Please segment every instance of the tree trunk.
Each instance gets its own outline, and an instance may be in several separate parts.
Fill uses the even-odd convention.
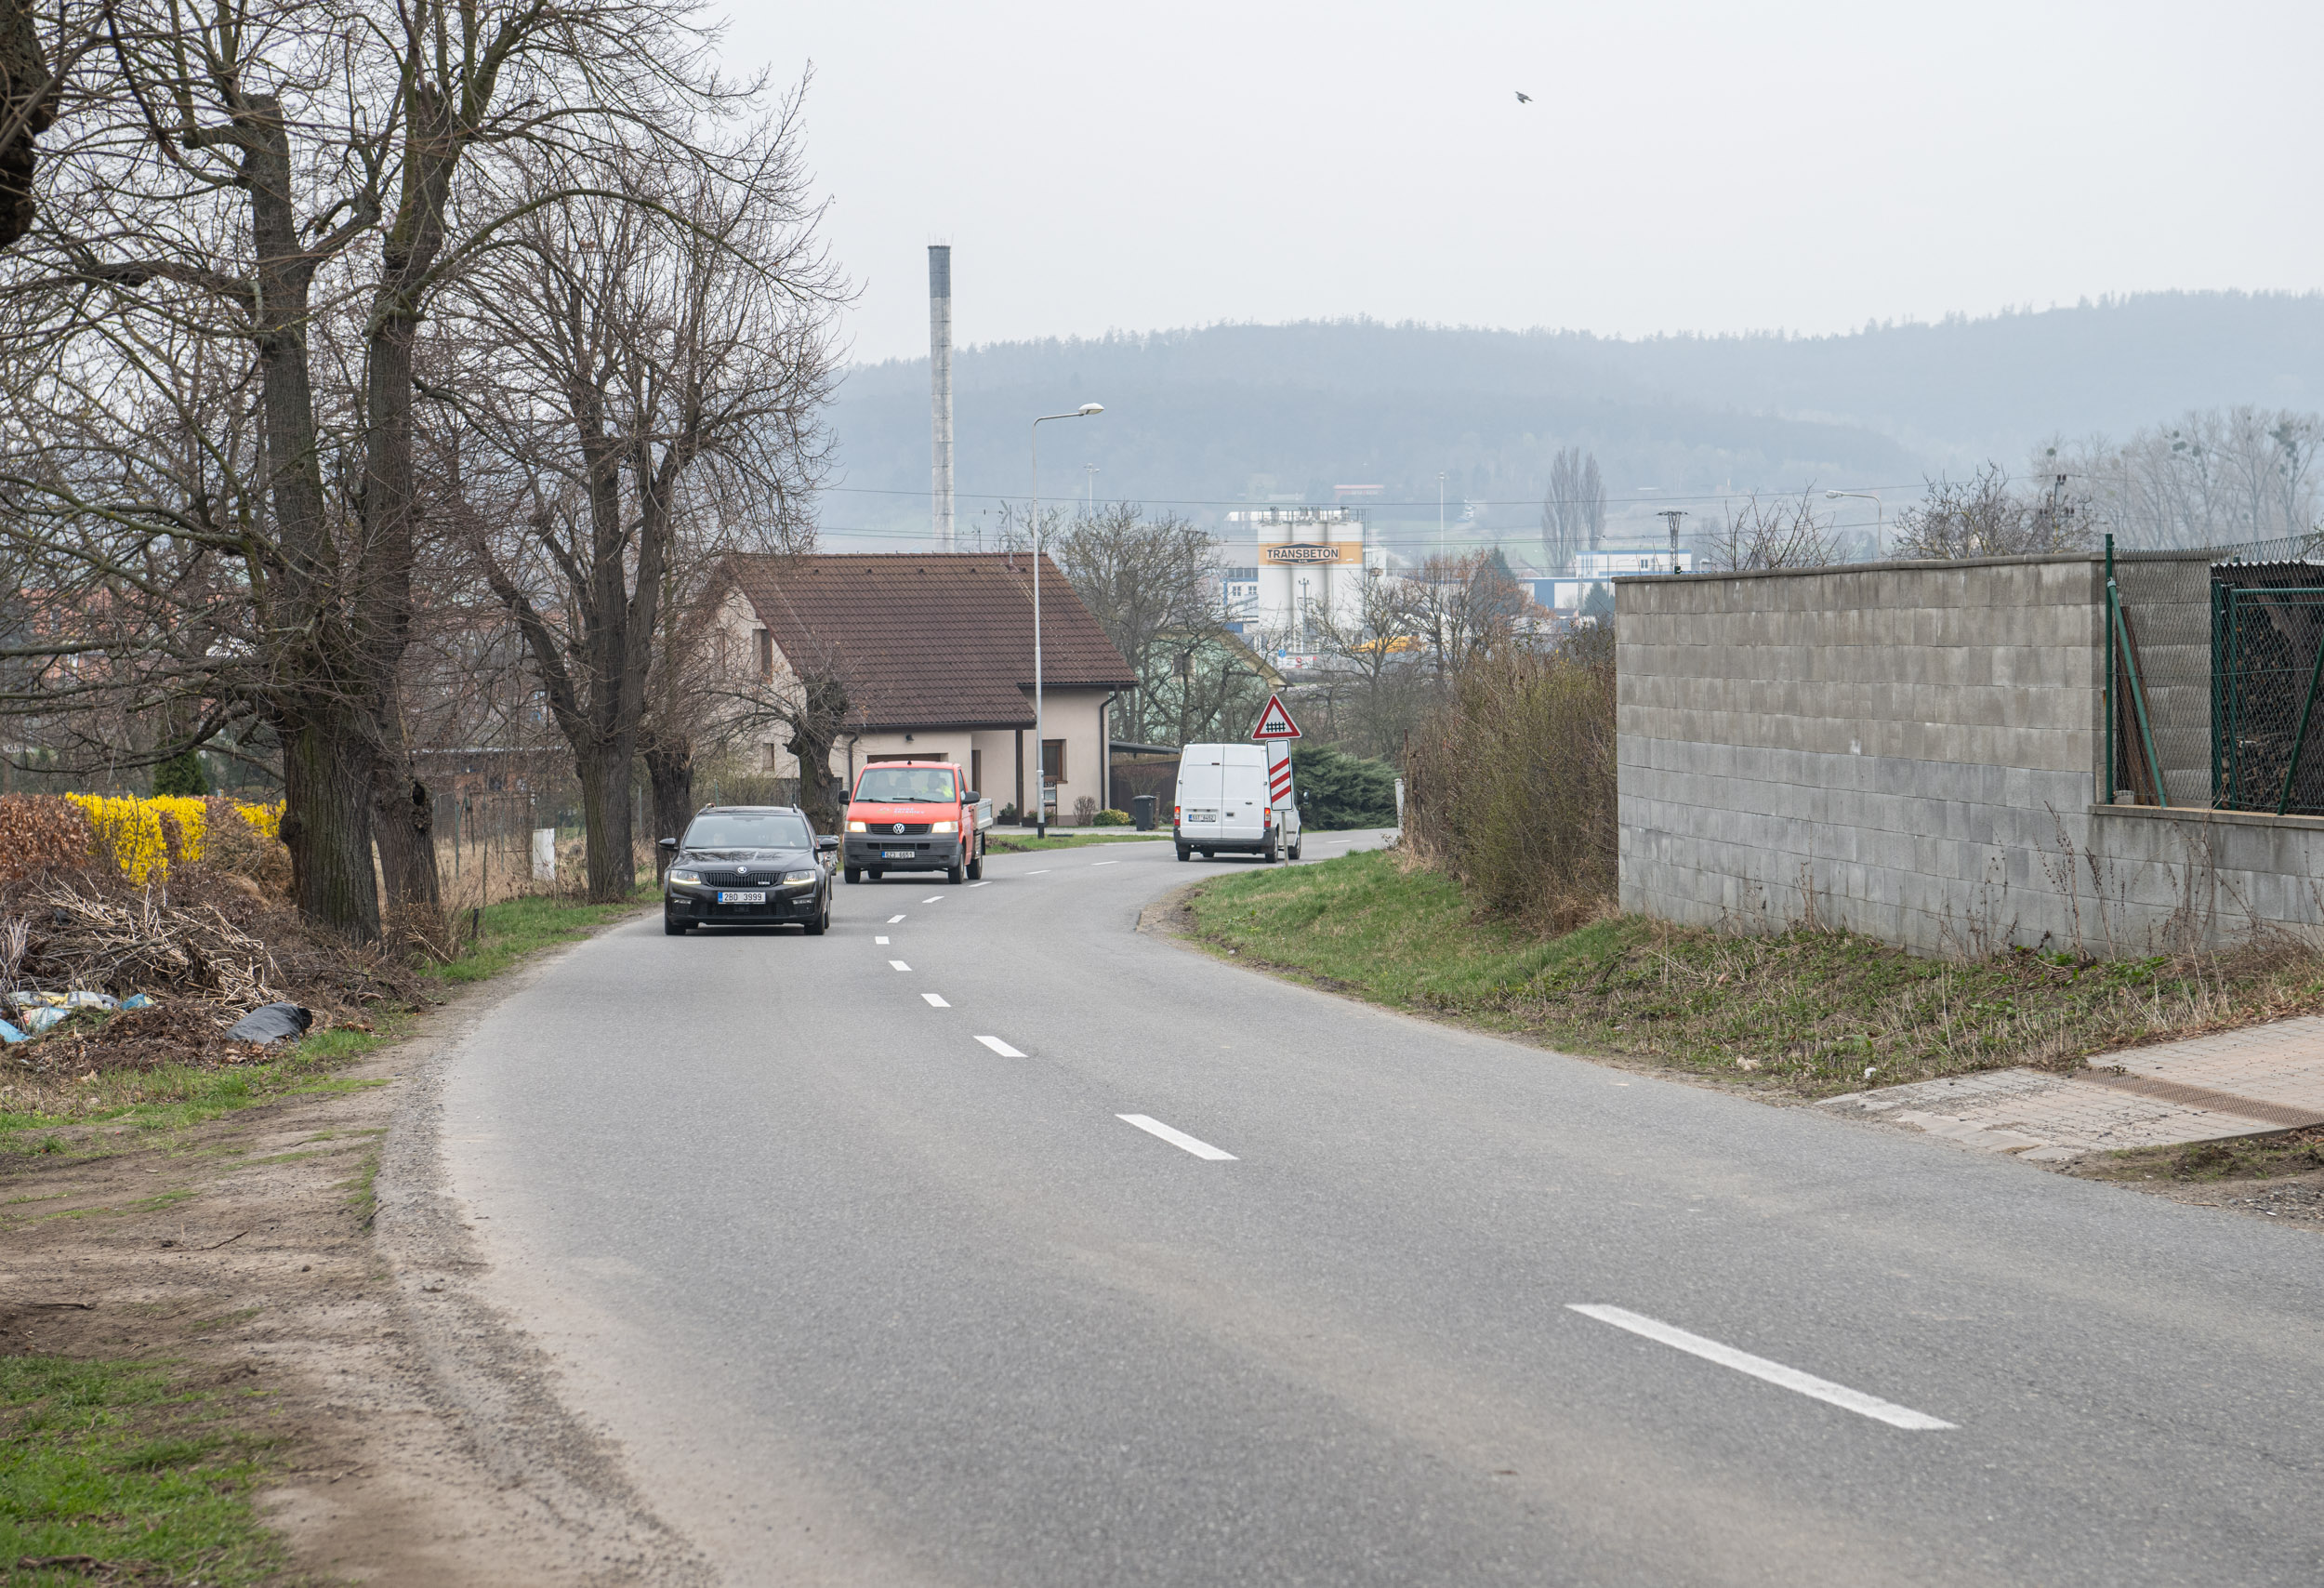
[[[393,937],[441,957],[446,943],[433,828],[432,799],[424,783],[412,774],[407,762],[382,755],[375,758],[372,787],[374,827],[386,894],[385,911]]]
[[[636,890],[632,817],[635,755],[626,744],[612,750],[577,756],[586,837],[588,899],[594,903],[626,903]]]
[[[285,785],[285,811],[279,833],[293,856],[295,899],[307,919],[337,927],[360,942],[373,942],[380,936],[380,909],[372,854],[371,748],[352,712],[343,711],[318,721],[288,725],[281,731]]]
[[[661,839],[681,839],[693,812],[692,745],[684,740],[667,740],[657,735],[648,735],[643,742],[642,752],[651,791],[653,834],[657,841],[655,862],[657,881],[669,866],[669,853],[658,847]]]

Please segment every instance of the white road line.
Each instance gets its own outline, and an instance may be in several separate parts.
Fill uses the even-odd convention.
[[[1036,875],[1048,874],[1050,868],[1044,867],[1029,871],[1023,874],[1027,876]]]
[[[907,963],[897,959],[891,959],[889,962],[893,970],[900,972],[908,972],[910,968]]]
[[[1903,1429],[1925,1431],[1954,1429],[1957,1425],[1740,1350],[1619,1307],[1598,1304],[1567,1303],[1570,1310],[1803,1395]]]
[[[875,938],[875,946],[886,946],[890,944],[890,938],[885,935],[879,935]]]
[[[936,1008],[947,1008],[951,1007],[944,998],[934,993],[922,993],[922,998],[930,1005]]]
[[[974,1039],[1000,1056],[1013,1058],[1023,1058],[1025,1054],[997,1037],[988,1035],[978,1035]]]
[[[944,895],[937,895],[922,900],[923,904],[932,904],[944,902]]]
[[[903,914],[898,914],[889,919],[888,924],[891,925],[902,921],[906,917]]]
[[[1206,1160],[1221,1161],[1236,1161],[1235,1156],[1143,1115],[1121,1114],[1116,1118]]]
[[[989,885],[989,880],[982,880],[969,884],[971,889],[978,888],[983,886]]]
[[[1105,861],[1090,863],[1094,866],[1107,866],[1119,863],[1116,861]]]

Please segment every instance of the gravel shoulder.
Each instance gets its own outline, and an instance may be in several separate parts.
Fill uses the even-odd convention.
[[[124,1131],[118,1153],[18,1158],[0,1166],[0,1353],[172,1362],[205,1385],[231,1385],[239,1420],[273,1451],[259,1512],[284,1536],[291,1562],[283,1580],[448,1584],[686,1582],[696,1580],[685,1550],[634,1502],[609,1447],[560,1403],[553,1370],[490,1313],[446,1281],[478,1265],[469,1224],[436,1190],[435,1087],[482,1013],[532,983],[556,953],[409,1021],[404,1038],[335,1072],[354,1089],[284,1099],[225,1115],[149,1145]]]

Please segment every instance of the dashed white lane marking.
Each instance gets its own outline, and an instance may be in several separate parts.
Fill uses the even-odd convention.
[[[1117,864],[1120,862],[1113,861],[1093,862],[1091,866],[1106,866]]]
[[[1803,1395],[1903,1429],[1925,1431],[1954,1429],[1953,1423],[1776,1363],[1622,1308],[1599,1304],[1567,1303],[1570,1310]]]
[[[891,959],[889,962],[893,969],[898,972],[908,972],[910,968],[907,963],[898,959]]]
[[[982,880],[969,884],[970,889],[979,888],[989,884],[989,880]]]
[[[906,918],[904,914],[898,914],[889,919],[888,924],[895,924],[900,922]]]
[[[1235,1156],[1143,1115],[1121,1114],[1116,1118],[1206,1160],[1221,1161],[1236,1161]]]
[[[1027,876],[1048,874],[1050,868],[1046,867],[1028,871],[1023,875]]]
[[[878,935],[875,937],[875,946],[886,946],[890,944],[890,938],[885,935]]]
[[[937,895],[922,900],[923,904],[932,905],[932,904],[944,902],[944,895]]]
[[[1023,1058],[1025,1054],[996,1036],[979,1035],[974,1039],[1000,1056],[1013,1058]]]
[[[931,1006],[938,1008],[947,1008],[951,1007],[944,998],[934,993],[922,993],[921,997]]]

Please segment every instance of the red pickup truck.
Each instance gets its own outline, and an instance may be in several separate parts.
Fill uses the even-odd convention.
[[[967,788],[965,773],[957,763],[911,761],[873,762],[860,774],[846,814],[842,861],[845,881],[855,884],[866,875],[876,881],[887,871],[944,871],[949,883],[980,878],[991,808],[977,791]]]

